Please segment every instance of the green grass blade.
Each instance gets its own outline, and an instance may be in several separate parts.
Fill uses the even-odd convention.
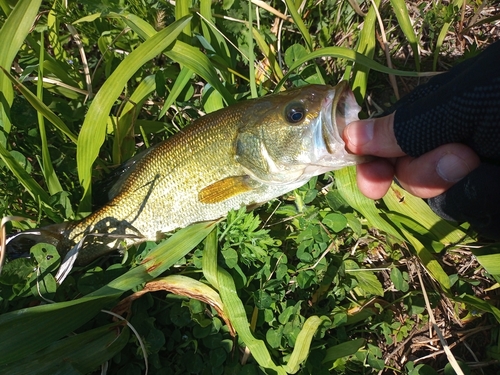
[[[100,13],[95,13],[83,17],[73,22],[72,21],[72,25],[75,25],[79,23],[90,22],[92,22],[101,17],[102,14]],[[117,16],[117,13],[111,12],[107,15],[110,16]]]
[[[164,290],[180,296],[184,296],[201,301],[210,305],[216,309],[219,312],[223,313],[224,309],[220,296],[214,288],[193,278],[177,274],[167,276],[155,279],[148,283],[145,289],[147,291],[153,291]]]
[[[418,46],[418,40],[412,23],[410,18],[406,4],[405,0],[389,0],[392,6],[400,27],[411,46],[413,52],[416,70],[420,72],[420,58]]]
[[[148,95],[155,91],[156,87],[155,76],[153,75],[149,75],[142,79],[138,86],[134,91],[123,107],[122,115],[126,114],[130,112],[139,112],[141,106],[143,102],[147,99]]]
[[[44,66],[45,76],[48,76],[50,72],[68,87],[61,85],[58,86],[59,93],[64,95],[71,99],[80,99],[86,95],[88,92],[82,89],[84,87],[82,78],[78,78],[78,82],[69,74],[72,73],[72,68],[69,64],[67,59],[63,61],[56,60],[51,54],[45,54],[43,64]],[[39,44],[31,33],[26,38],[27,43],[33,51],[33,53],[38,55],[41,53]],[[50,85],[44,81],[44,87],[46,88]],[[71,95],[68,95],[68,90]]]
[[[214,56],[224,61],[224,67],[233,66],[233,63],[230,50],[222,32],[218,29],[214,23],[214,19],[211,8],[212,0],[200,0],[200,10],[202,34],[205,39],[214,50]],[[229,74],[225,76],[227,83],[234,83],[234,77]]]
[[[132,289],[155,278],[168,269],[195,247],[213,230],[216,222],[203,222],[194,224],[180,230],[167,240],[161,243],[153,249],[141,265],[137,266],[100,289],[90,294],[89,296],[110,295],[127,291]]]
[[[206,279],[214,288],[219,289],[218,281],[217,276],[218,267],[217,262],[217,252],[218,246],[217,229],[214,229],[207,237],[205,240],[205,245],[202,260],[202,268],[203,274]]]
[[[44,57],[46,58],[43,64],[44,68],[48,73],[52,73],[64,83],[69,86],[77,89],[73,92],[77,92],[81,95],[74,97],[78,98],[84,95],[81,91],[84,84],[79,84],[68,74],[69,66],[62,62],[58,61],[49,56]]]
[[[118,332],[120,322],[93,329],[80,334],[73,335],[53,343],[48,347],[36,353],[33,353],[29,356],[29,360],[24,359],[2,368],[2,373],[13,375],[60,374],[64,373],[66,375],[73,374],[80,375],[83,373],[90,373],[102,364],[118,353],[127,344],[129,337],[129,328],[125,327]]]
[[[205,80],[217,90],[224,98],[225,102],[229,105],[234,104],[236,101],[224,85],[219,80],[218,74],[209,58],[197,48],[178,40],[169,51],[164,51],[165,55],[181,65],[187,67]],[[153,27],[138,17],[131,15],[123,15],[122,18],[136,33],[146,40],[155,35],[156,33]]]
[[[451,24],[451,22],[446,22],[441,29],[437,39],[435,48],[434,48],[433,69],[433,70],[437,70],[437,64],[439,56],[440,51],[445,37],[446,37],[449,28]]]
[[[98,313],[102,308],[116,299],[118,295],[87,298],[85,297],[77,300],[37,306],[6,313],[0,316],[0,359],[0,365],[2,365],[26,358],[30,358],[34,352],[42,349],[79,327]]]
[[[284,0],[287,6],[291,16],[294,22],[298,28],[307,45],[307,48],[311,53],[313,49],[312,40],[308,29],[304,23],[301,16],[298,12],[294,0]]]
[[[14,59],[17,54],[30,30],[37,15],[42,0],[24,0],[18,2],[10,14],[0,30],[0,40],[3,41],[0,45],[0,67],[9,70]],[[0,74],[0,91],[1,95],[0,104],[0,125],[8,134],[11,129],[11,123],[9,117],[10,109],[14,96],[12,85],[6,77]]]
[[[452,23],[452,19],[446,21],[443,25],[437,38],[435,48],[434,47],[433,69],[434,71],[437,70],[437,64],[439,56],[440,51],[445,38],[448,32],[449,28]],[[461,8],[464,0],[454,0],[450,5],[449,3],[448,7],[452,7],[453,9],[457,8]]]
[[[282,367],[278,366],[274,363],[268,350],[264,342],[255,338],[250,330],[250,326],[243,303],[238,296],[234,281],[229,273],[225,270],[219,267],[217,276],[220,296],[223,302],[225,311],[228,317],[240,338],[250,350],[252,355],[259,365],[267,369],[271,369],[280,375],[285,375],[286,371]]]
[[[204,37],[208,42],[210,44],[212,44],[212,34],[210,30],[211,25],[208,23],[213,23],[212,8],[211,10],[212,4],[212,0],[200,0],[200,8],[199,12],[202,17],[201,28],[202,26],[202,33]]]
[[[439,263],[435,256],[420,240],[416,238],[412,232],[408,230],[406,225],[399,225],[399,228],[406,238],[408,243],[414,247],[417,256],[432,277],[437,281],[444,292],[450,295],[450,279]],[[395,217],[388,213],[388,217],[393,219],[393,222],[397,222]]]
[[[417,220],[420,225],[428,232],[432,238],[442,243],[446,246],[458,243],[463,242],[465,234],[460,228],[449,223],[437,216],[423,200],[408,193],[403,189],[393,183],[388,193],[383,199],[388,208],[392,211],[398,212],[410,218]]]
[[[172,45],[189,20],[188,18],[173,23],[168,27],[157,33],[142,44],[127,56],[103,85],[95,97],[89,109],[78,138],[77,157],[78,173],[80,182],[84,190],[80,211],[87,211],[90,207],[90,190],[93,164],[104,141],[108,116],[113,105],[128,81],[139,68]]]
[[[215,222],[195,224],[181,230],[152,250],[144,262],[111,282],[106,286],[85,297],[72,301],[34,307],[5,314],[0,316],[0,352],[7,355],[0,357],[0,364],[10,363],[30,355],[35,351],[46,347],[56,340],[77,328],[94,316],[102,308],[117,298],[124,292],[153,279],[169,268],[198,244],[214,229]]]
[[[41,168],[50,194],[53,195],[63,190],[61,185],[54,170],[52,163],[48,146],[44,117],[42,113],[37,111],[37,115],[38,119],[41,142],[42,158]],[[37,92],[38,101],[43,102],[43,64],[40,63],[38,73]],[[39,61],[44,61],[44,34],[42,31],[40,41],[41,46],[40,51]]]
[[[410,237],[409,241],[416,250],[417,255],[420,260],[429,273],[439,284],[442,289],[447,295],[451,295],[450,288],[451,287],[449,277],[439,263],[435,256],[427,249],[417,240],[408,233],[404,233]]]
[[[383,73],[403,76],[414,77],[422,76],[421,73],[410,71],[405,71],[389,68],[353,50],[343,47],[326,47],[312,52],[301,58],[296,60],[293,65],[289,67],[289,71],[285,75],[282,80],[278,83],[277,88],[278,89],[285,83],[291,73],[297,68],[308,61],[327,56],[337,58],[341,58],[360,64],[369,68]]]
[[[422,243],[427,249],[432,250],[433,253],[439,253],[444,249],[444,245],[440,242],[438,238],[428,231],[428,230],[425,226],[421,224],[421,217],[417,216],[411,217],[398,212],[391,212],[393,211],[382,214],[396,229],[397,227],[400,231],[403,228],[413,237]]]
[[[312,52],[313,48],[312,39],[308,29],[304,23],[301,16],[298,12],[296,4],[293,0],[285,0],[286,4],[294,22],[298,27],[300,32],[306,43],[307,48],[308,52]],[[325,84],[324,78],[318,66],[315,64],[317,83]]]
[[[189,82],[193,73],[189,68],[183,67],[180,72],[175,81],[166,99],[158,117],[160,120],[164,116],[167,111],[177,98],[184,89]]]
[[[380,211],[376,206],[374,201],[362,195],[357,187],[356,180],[355,167],[348,167],[334,172],[337,187],[339,192],[345,201],[352,207],[363,215],[374,227],[378,228],[400,240],[405,240],[396,230],[380,216]]]
[[[182,229],[176,233],[166,241],[163,242],[153,249],[146,259],[144,259],[143,264],[151,275],[155,278],[173,265],[196,246],[215,228],[216,221],[211,222],[205,222],[194,224]]]
[[[449,292],[450,285],[448,277],[431,252],[409,231],[407,226],[401,225],[401,222],[396,220],[398,218],[389,213],[384,215],[387,220],[380,215],[380,211],[375,205],[374,201],[363,196],[357,188],[354,166],[349,168],[344,168],[335,172],[335,176],[339,192],[349,205],[361,213],[372,225],[402,241],[408,241],[414,248],[418,256],[431,275],[438,281],[446,292]]]
[[[366,341],[365,339],[359,338],[336,345],[327,349],[326,351],[326,355],[322,362],[324,363],[333,362],[340,358],[355,354],[359,349],[365,345]]]
[[[190,8],[192,5],[192,0],[184,0],[182,1],[175,1],[175,19],[180,20],[185,17],[191,16]],[[191,23],[189,21],[185,26],[181,34],[179,39],[189,44],[192,34],[191,27]]]
[[[55,59],[61,61],[65,61],[66,55],[65,51],[61,42],[60,33],[60,23],[59,18],[57,14],[57,7],[60,0],[54,0],[51,8],[47,16],[47,24],[49,45],[51,46],[54,54]],[[44,61],[43,59],[39,61]]]
[[[19,181],[26,189],[35,200],[39,202],[43,202],[47,205],[50,205],[50,198],[48,193],[30,176],[10,153],[1,143],[0,146],[0,157],[6,165],[10,171],[14,174]]]
[[[374,1],[365,18],[363,24],[363,28],[360,34],[357,48],[357,52],[365,56],[372,60],[375,53],[376,42],[375,34],[375,27],[377,19],[376,16],[376,11],[375,7],[379,6],[381,0],[374,0]],[[353,70],[353,78],[352,89],[358,102],[361,103],[365,96],[368,83],[368,77],[370,70],[368,66],[356,64]]]
[[[147,22],[141,18],[133,14],[128,14],[110,13],[107,17],[115,18],[119,18],[123,20],[129,27],[143,39],[146,40],[151,37],[155,35],[157,32],[152,25]]]
[[[203,88],[202,94],[203,108],[207,114],[218,110],[224,108],[224,100],[220,93],[216,90],[209,84],[206,84]]]
[[[312,340],[317,330],[324,321],[324,320],[317,316],[312,316],[307,319],[299,333],[296,340],[294,349],[286,366],[285,367],[286,372],[291,374],[295,374],[299,369],[301,364],[306,360],[309,353]]]
[[[252,2],[248,0],[248,10],[247,35],[246,39],[247,39],[248,48],[249,68],[249,78],[251,97],[256,99],[258,95],[257,93],[257,89],[255,75],[255,56],[254,51],[253,24],[253,11]]]
[[[165,51],[165,55],[183,66],[186,66],[209,83],[211,85],[222,95],[226,103],[229,105],[236,103],[236,101],[224,85],[219,80],[217,72],[214,68],[213,64],[208,57],[197,48],[182,42],[178,41],[171,50]]]
[[[276,53],[272,50],[270,45],[268,45],[262,36],[257,29],[253,28],[253,36],[260,50],[269,61],[269,66],[277,79],[280,80],[282,79],[284,74],[280,66],[276,57]]]
[[[500,275],[500,243],[495,243],[497,244],[493,244],[479,248],[472,248],[471,251],[474,255],[478,261],[484,268],[487,272],[493,275]]]
[[[487,301],[481,299],[472,295],[464,294],[459,296],[450,296],[455,301],[465,303],[469,308],[472,307],[476,310],[487,312],[491,313],[499,323],[500,321],[500,310]]]
[[[11,81],[15,88],[21,92],[25,98],[33,107],[37,112],[41,114],[49,121],[59,130],[64,134],[76,144],[77,142],[77,137],[65,124],[58,116],[54,113],[35,95],[26,87],[21,83],[14,77],[4,69],[0,67],[4,74],[0,76],[5,76]]]
[[[11,13],[11,9],[8,1],[6,0],[0,0],[0,7],[6,16],[7,16]]]
[[[155,77],[153,74],[144,78],[124,105],[115,129],[113,143],[113,164],[118,165],[129,159],[135,152],[135,148],[134,125],[136,120],[140,113],[142,105],[147,98],[156,88]]]

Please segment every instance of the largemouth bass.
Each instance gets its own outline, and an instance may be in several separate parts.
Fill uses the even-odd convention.
[[[8,247],[18,247],[23,239],[52,243],[63,253],[79,244],[77,264],[83,265],[115,249],[149,240],[156,240],[160,234],[198,222],[222,218],[229,210],[259,205],[301,186],[314,176],[346,166],[363,162],[364,158],[346,153],[341,135],[346,124],[356,119],[360,109],[346,83],[341,81],[337,86],[311,85],[256,99],[242,102],[199,118],[180,132],[128,162],[109,203],[79,222],[68,222],[18,234],[9,239]]]

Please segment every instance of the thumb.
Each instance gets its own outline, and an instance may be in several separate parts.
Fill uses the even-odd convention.
[[[382,157],[399,157],[405,155],[398,144],[394,132],[394,113],[384,117],[355,121],[349,124],[343,131],[343,138],[345,142],[347,150],[357,155],[370,155]]]

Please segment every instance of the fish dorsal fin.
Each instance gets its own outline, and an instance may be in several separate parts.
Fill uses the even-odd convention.
[[[198,194],[198,199],[200,203],[211,204],[218,203],[240,194],[253,190],[251,177],[247,176],[231,176],[233,177],[228,177],[211,184],[202,189]]]

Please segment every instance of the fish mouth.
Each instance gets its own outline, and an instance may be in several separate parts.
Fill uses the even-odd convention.
[[[328,153],[333,154],[337,153],[341,150],[345,150],[345,144],[342,135],[344,129],[349,123],[358,119],[358,114],[361,108],[356,101],[353,93],[349,87],[347,81],[341,81],[331,90],[331,94],[327,97],[323,114],[322,134]]]

